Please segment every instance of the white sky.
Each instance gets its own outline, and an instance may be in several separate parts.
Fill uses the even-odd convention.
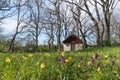
[[[10,18],[3,20],[3,24],[0,26],[4,28],[4,32],[2,33],[6,34],[13,33],[13,31],[14,31],[16,27],[16,22],[18,22],[14,19]]]
[[[3,23],[0,27],[3,27],[4,29],[3,34],[7,34],[8,35],[14,33],[14,32],[16,28],[17,20],[14,18],[8,18],[2,21]],[[39,44],[44,44],[46,42],[44,42],[47,38],[47,36],[46,36],[42,34],[41,36],[40,34],[39,40]]]

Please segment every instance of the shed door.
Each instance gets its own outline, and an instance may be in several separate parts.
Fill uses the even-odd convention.
[[[75,51],[75,44],[71,44],[71,51]]]

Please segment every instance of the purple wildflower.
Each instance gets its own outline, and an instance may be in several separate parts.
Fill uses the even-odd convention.
[[[92,58],[91,62],[94,66],[95,61],[95,59],[94,61]]]
[[[88,65],[85,64],[82,66],[86,67]]]
[[[97,65],[97,67],[100,67],[101,65],[100,61]]]
[[[65,57],[63,56],[61,56],[61,62],[65,62]]]
[[[111,62],[112,66],[115,65],[115,61],[113,61]]]
[[[80,56],[80,60],[83,60],[83,58],[84,57]]]
[[[96,52],[93,56],[93,58],[98,59],[98,57],[99,57],[97,53]]]
[[[95,56],[96,60],[98,58],[98,54],[96,52]]]

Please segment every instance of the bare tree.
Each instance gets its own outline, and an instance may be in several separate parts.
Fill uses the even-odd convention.
[[[9,7],[10,3],[11,0],[0,0],[0,10],[9,10],[10,9],[10,5]]]
[[[56,38],[57,36],[57,44],[59,47],[60,50],[61,48],[61,36],[62,28],[61,15],[60,7],[61,5],[61,1],[59,0],[47,0],[53,5],[50,5],[54,7],[53,8],[49,8],[47,9],[51,10],[52,14],[53,14],[55,19],[56,19],[54,23],[54,24],[56,27],[56,32],[57,30],[56,36],[57,34]]]
[[[87,2],[89,1],[86,0],[80,1],[81,3],[82,4],[78,4],[77,0],[76,2],[71,1],[73,2],[67,1],[65,1],[65,2],[75,5],[81,10],[88,14],[91,20],[93,21],[96,32],[96,40],[97,46],[100,46],[100,33],[99,35],[100,31],[98,25],[98,23],[95,17],[93,16],[91,11]]]
[[[111,16],[113,12],[119,1],[120,0],[100,0],[100,4],[98,1],[99,4],[102,8],[104,16],[105,28],[105,34],[106,40],[105,38],[106,42],[106,46],[107,44],[109,46],[111,42],[109,41],[111,41],[110,38],[111,37],[110,34],[110,24]]]
[[[29,20],[25,23],[28,24],[29,30],[28,28],[29,31],[32,35],[36,45],[36,49],[38,52],[38,44],[39,40],[38,39],[40,32],[41,34],[42,26],[41,22],[42,18],[41,20],[42,9],[44,2],[43,0],[28,0],[27,5],[29,12]]]
[[[2,20],[13,16],[14,14],[15,16],[15,10],[10,10],[15,7],[9,3],[11,3],[11,0],[1,0],[0,3],[0,25],[4,24],[3,23]]]
[[[120,20],[119,16],[120,16],[119,14],[114,14],[113,16],[112,14],[111,21],[111,30],[110,28],[111,32],[111,36],[112,40],[111,39],[112,43],[116,43],[120,44]]]
[[[85,45],[83,45],[86,49],[87,47],[87,42],[85,38],[86,36],[87,35],[83,33],[87,31],[83,31],[86,30],[82,28],[84,27],[85,29],[85,24],[86,24],[88,20],[87,20],[85,15],[84,14],[85,17],[82,16],[82,11],[79,7],[75,5],[75,8],[73,4],[71,7],[72,7],[71,10],[71,11],[73,15],[73,19],[75,20],[76,26],[75,24],[76,28],[75,26],[76,30],[77,34],[78,32],[78,36],[81,36],[83,40],[83,44]],[[79,5],[83,4],[82,3],[82,1],[78,2]],[[87,28],[87,27],[86,26],[86,28]]]
[[[7,50],[12,51],[12,49],[14,46],[14,42],[16,38],[16,36],[20,33],[21,33],[25,26],[21,25],[23,23],[24,17],[27,11],[23,12],[23,14],[21,14],[21,8],[23,5],[21,4],[24,4],[19,0],[17,0],[15,5],[17,5],[16,9],[17,11],[17,23],[15,32],[9,46],[9,49]],[[21,5],[22,5],[22,6],[21,6]]]
[[[86,0],[79,0],[84,4],[80,5],[76,2],[78,1],[75,2],[74,0],[73,2],[69,1],[66,0],[65,2],[75,5],[81,9],[83,11],[88,14],[92,21],[93,21],[95,29],[96,29],[96,40],[97,46],[98,46],[102,45],[102,41],[104,33],[105,33],[105,38],[106,36],[105,42],[106,40],[106,45],[110,45],[110,21],[111,15],[115,8],[118,2],[118,0],[88,0],[90,1]],[[102,13],[104,16],[101,16]],[[95,14],[93,12],[94,10]]]
[[[46,36],[47,34],[47,39],[48,39],[47,43],[48,43],[49,50],[52,49],[53,44],[54,46],[54,41],[55,33],[54,35],[55,29],[54,22],[54,18],[51,13],[52,12],[48,12],[50,11],[46,9],[48,14],[47,16],[46,14],[46,19],[44,19],[42,23],[43,23],[43,32]]]

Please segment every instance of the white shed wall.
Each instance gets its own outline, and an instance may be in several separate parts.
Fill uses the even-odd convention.
[[[70,51],[71,47],[71,44],[63,44],[64,51]]]
[[[66,51],[71,51],[71,44],[63,44],[63,50]],[[84,49],[83,48],[83,44],[75,44],[75,51],[80,50]]]
[[[83,48],[83,44],[76,44],[75,47],[75,51],[80,50],[84,49]]]

